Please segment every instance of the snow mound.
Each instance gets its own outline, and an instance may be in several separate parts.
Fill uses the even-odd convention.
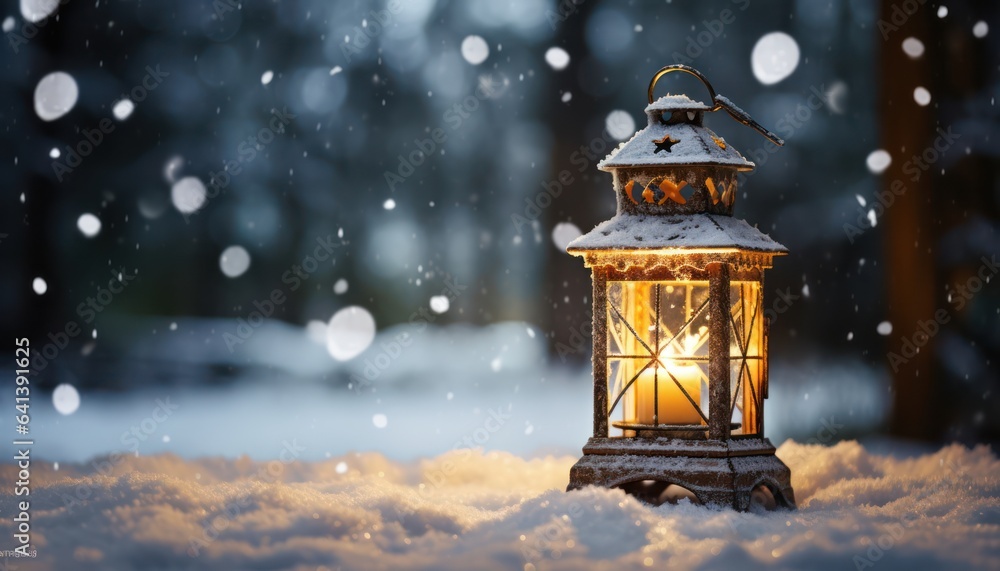
[[[854,441],[828,447],[785,442],[777,452],[791,467],[800,509],[760,515],[682,504],[648,507],[618,491],[592,488],[563,493],[572,457],[521,458],[507,453],[463,449],[416,462],[396,463],[376,453],[351,454],[314,463],[295,460],[301,449],[293,440],[269,462],[218,458],[187,460],[171,455],[98,458],[86,465],[37,466],[32,475],[32,530],[39,557],[30,561],[32,569],[98,569],[178,568],[191,569],[641,569],[645,568],[734,569],[845,569],[877,566],[881,569],[994,569],[1000,567],[1000,461],[986,446],[969,449],[954,445],[924,456],[902,458],[873,454]],[[16,498],[7,492],[0,496],[0,511],[14,513]],[[0,469],[4,481],[15,481],[17,468],[8,464]],[[10,534],[11,519],[3,518],[0,528]]]

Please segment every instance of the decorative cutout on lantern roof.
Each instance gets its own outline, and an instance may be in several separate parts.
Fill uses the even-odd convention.
[[[714,109],[702,102],[693,100],[684,95],[665,95],[644,108],[648,119],[648,125],[612,151],[597,167],[604,171],[623,167],[670,166],[702,166],[715,165],[730,166],[742,171],[752,170],[755,166],[715,133],[703,125],[704,112]]]

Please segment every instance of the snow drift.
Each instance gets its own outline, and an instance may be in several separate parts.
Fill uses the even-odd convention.
[[[910,458],[876,455],[853,441],[827,447],[786,442],[777,452],[791,467],[800,509],[762,514],[732,512],[687,504],[648,507],[617,491],[593,488],[564,493],[572,457],[520,458],[507,453],[459,450],[431,459],[399,464],[375,453],[352,454],[314,463],[297,459],[296,444],[290,441],[273,462],[216,458],[185,460],[172,455],[105,457],[83,465],[37,467],[33,474],[32,523],[38,558],[14,560],[14,566],[31,569],[368,569],[665,569],[843,569],[860,568],[955,569],[1000,568],[1000,460],[986,447],[949,446],[933,454]],[[15,498],[8,493],[0,497],[0,510],[8,515],[14,512]],[[3,481],[14,481],[17,469],[8,465],[1,468]],[[0,524],[10,538],[10,517]]]

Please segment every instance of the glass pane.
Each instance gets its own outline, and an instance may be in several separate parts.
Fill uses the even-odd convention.
[[[732,422],[740,424],[739,428],[733,429],[732,434],[759,434],[761,430],[763,400],[761,391],[764,368],[764,353],[762,293],[759,282],[751,281],[733,281],[731,285],[730,300],[732,304],[731,318],[732,322],[730,349],[731,363],[731,384],[733,411]]]
[[[698,431],[707,426],[708,396],[708,286],[707,282],[634,282],[620,281],[608,283],[608,367],[609,417],[614,435],[635,436],[639,430],[667,430],[683,432],[683,428]]]
[[[623,355],[625,350],[625,340],[630,334],[626,328],[623,320],[619,318],[619,314],[611,310],[611,307],[623,308],[626,302],[623,298],[625,294],[624,289],[620,282],[610,282],[608,285],[608,304],[609,308],[606,322],[608,323],[608,355]]]

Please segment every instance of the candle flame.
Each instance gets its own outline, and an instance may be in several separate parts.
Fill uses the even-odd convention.
[[[697,334],[687,334],[677,342],[671,343],[664,347],[659,356],[666,360],[673,360],[682,359],[685,357],[694,357],[706,337],[702,331]],[[680,347],[680,352],[678,349],[678,344]]]

